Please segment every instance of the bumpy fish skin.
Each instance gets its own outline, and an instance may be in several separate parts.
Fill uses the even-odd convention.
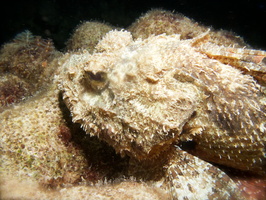
[[[265,174],[265,122],[265,97],[260,86],[252,76],[243,74],[241,70],[223,61],[228,59],[228,54],[221,52],[218,60],[210,53],[206,51],[206,33],[189,40],[180,40],[177,34],[168,36],[164,35],[152,36],[144,40],[140,39],[133,41],[131,34],[125,31],[111,31],[99,42],[93,54],[85,53],[73,54],[65,61],[60,84],[64,99],[73,116],[73,121],[81,124],[85,131],[91,135],[96,135],[114,147],[117,152],[128,155],[140,162],[150,160],[156,160],[165,153],[170,156],[167,162],[165,176],[169,182],[174,198],[181,197],[178,189],[184,173],[189,175],[184,183],[193,195],[200,183],[196,183],[196,178],[200,172],[211,180],[208,188],[202,189],[203,197],[209,198],[214,194],[225,198],[229,198],[227,191],[232,194],[236,193],[236,187],[233,182],[221,177],[227,177],[224,173],[204,161],[192,156],[179,148],[173,148],[173,144],[179,145],[185,142],[194,142],[194,148],[190,152],[203,159],[239,169],[261,174]],[[191,169],[181,168],[182,164],[190,163],[196,173],[192,173]],[[243,56],[239,58],[230,53],[229,58],[242,60]],[[254,59],[244,60],[255,65]],[[265,56],[265,52],[259,51],[259,56]],[[220,46],[211,44],[216,50]],[[207,171],[205,165],[212,170]],[[235,48],[236,53],[242,52]],[[207,50],[212,52],[212,48]],[[230,182],[229,186],[225,185]]]

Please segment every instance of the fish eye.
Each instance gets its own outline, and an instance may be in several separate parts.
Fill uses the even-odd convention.
[[[98,72],[94,74],[94,73],[90,71],[91,72],[87,72],[87,74],[90,80],[101,82],[104,82],[106,80],[107,76],[105,72]]]
[[[90,71],[85,73],[85,85],[91,89],[96,92],[100,92],[106,88],[108,84],[107,78],[107,74],[104,72],[98,72],[94,73]]]

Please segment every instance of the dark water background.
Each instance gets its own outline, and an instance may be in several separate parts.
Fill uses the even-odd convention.
[[[9,1],[3,0],[0,4],[0,17],[1,21],[0,38],[0,45],[12,39],[16,34],[28,29],[35,35],[40,35],[46,38],[51,38],[58,49],[62,49],[73,30],[80,22],[87,20],[96,20],[109,23],[113,25],[126,28],[139,16],[152,8],[161,8],[182,13],[186,16],[192,18],[201,23],[218,29],[222,28],[228,30],[232,30],[244,38],[246,42],[256,48],[266,50],[266,0],[247,0],[239,1],[233,0],[229,1],[217,0],[202,0],[197,1],[187,0],[86,0],[31,0]]]

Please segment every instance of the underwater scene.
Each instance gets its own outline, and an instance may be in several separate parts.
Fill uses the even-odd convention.
[[[264,37],[266,5],[263,1],[254,2],[244,1],[242,5],[232,3],[231,8],[224,2],[220,4],[216,1],[197,2],[180,0],[163,2],[158,1],[146,2],[113,0],[109,1],[42,1],[36,2],[20,3],[16,6],[5,4],[6,21],[1,24],[4,30],[1,34],[0,65],[0,199],[10,200],[31,199],[39,200],[44,199],[170,199],[236,199],[261,200],[266,198],[266,41]],[[14,8],[13,16],[9,11]]]

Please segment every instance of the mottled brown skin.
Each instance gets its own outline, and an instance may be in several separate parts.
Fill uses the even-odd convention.
[[[61,87],[64,99],[73,116],[73,121],[81,124],[88,134],[97,136],[111,145],[119,153],[128,155],[140,165],[149,166],[151,171],[159,166],[163,169],[162,175],[174,198],[212,198],[216,197],[225,199],[234,198],[239,198],[239,194],[233,181],[218,169],[202,160],[206,160],[259,174],[265,174],[265,97],[261,90],[261,86],[249,75],[245,75],[238,69],[221,61],[228,56],[220,51],[220,59],[210,58],[211,54],[205,53],[204,47],[208,33],[203,34],[190,40],[180,40],[178,35],[167,35],[152,36],[145,40],[139,40],[133,41],[130,32],[114,31],[108,33],[105,37],[97,46],[94,54],[85,53],[77,55],[73,54],[64,64],[65,69],[61,77]],[[201,159],[195,158],[175,145],[193,141],[195,145],[191,152],[197,154]],[[257,64],[251,59],[248,63]],[[265,57],[265,52],[259,52]],[[160,157],[165,159],[162,163]],[[238,48],[233,50],[240,52]]]

